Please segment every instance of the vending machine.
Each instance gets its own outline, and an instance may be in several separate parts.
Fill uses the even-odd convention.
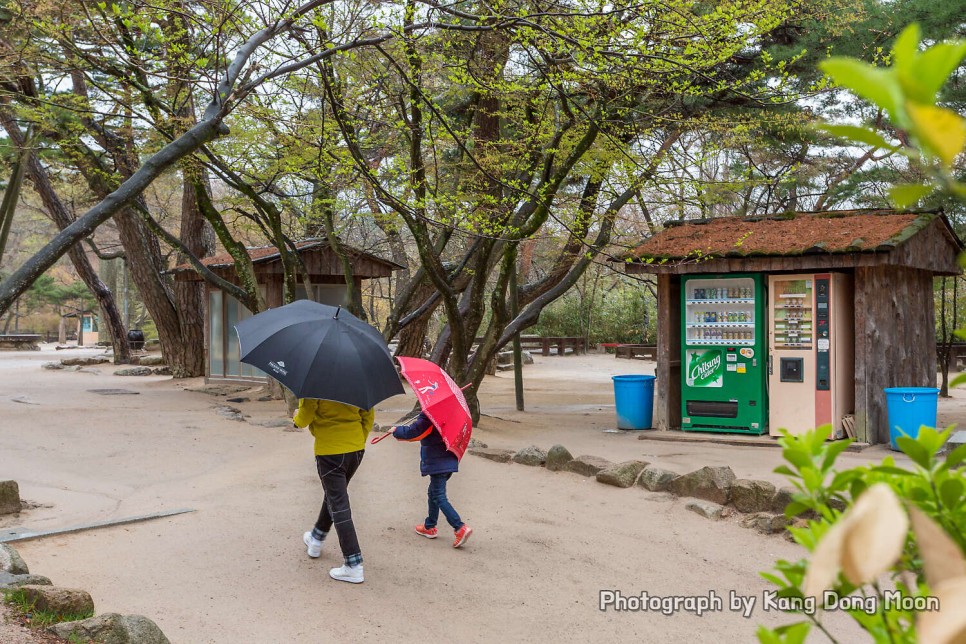
[[[768,368],[769,424],[771,435],[778,435],[782,428],[796,435],[826,424],[831,424],[830,438],[844,438],[843,418],[854,412],[854,346],[853,339],[854,309],[851,275],[839,273],[799,275],[773,275],[769,277],[769,359]]]
[[[767,432],[766,372],[763,277],[756,274],[725,274],[700,277],[682,277],[682,429],[686,431],[729,432],[760,434]]]

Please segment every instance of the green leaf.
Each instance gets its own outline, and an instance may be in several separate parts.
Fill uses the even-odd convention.
[[[946,460],[947,465],[952,468],[957,466],[965,460],[966,460],[966,444],[965,444],[958,447],[948,454]]]
[[[926,448],[908,436],[900,436],[896,439],[896,443],[900,450],[912,459],[916,463],[925,469],[929,469],[930,456]]]
[[[883,136],[871,129],[858,126],[846,125],[821,124],[816,127],[821,130],[825,131],[834,136],[869,145],[875,148],[884,148],[892,150],[898,149],[898,147],[889,143]]]
[[[820,63],[820,68],[834,80],[837,84],[847,88],[859,96],[885,109],[893,116],[894,120],[899,121],[898,114],[901,104],[901,89],[895,76],[892,71],[875,67],[855,59],[843,57],[832,57]]]
[[[919,56],[915,64],[913,74],[934,102],[935,96],[955,69],[966,56],[966,41],[940,43],[928,49]]]
[[[962,479],[951,478],[946,480],[940,485],[939,492],[939,496],[944,506],[950,510],[955,510],[960,504],[962,497],[964,485]]]
[[[966,145],[966,120],[954,111],[945,108],[928,105],[918,104],[907,100],[906,109],[913,126],[912,130],[916,137],[925,148],[939,158],[946,167],[950,167],[956,156],[961,153]]]
[[[933,192],[934,186],[919,184],[900,184],[891,187],[889,190],[889,197],[893,204],[898,208],[907,208],[915,204],[920,200]]]
[[[810,509],[807,505],[801,502],[797,501],[793,501],[786,506],[784,513],[787,518],[792,518]]]
[[[827,471],[831,468],[838,456],[845,450],[846,450],[853,441],[849,439],[849,440],[835,441],[828,444],[824,458],[822,462],[822,470]]]
[[[878,465],[871,468],[872,472],[902,476],[908,476],[916,474],[905,469],[896,466],[886,465]]]
[[[957,375],[951,380],[949,386],[952,387],[956,387],[960,385],[966,381],[966,372]]]

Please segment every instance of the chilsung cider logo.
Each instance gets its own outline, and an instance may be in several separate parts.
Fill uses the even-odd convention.
[[[282,361],[272,361],[267,364],[274,372],[284,376],[287,375],[287,371],[285,367],[285,363]]]
[[[712,350],[698,351],[689,352],[691,357],[688,366],[686,382],[689,387],[722,387],[724,370],[720,349]]]

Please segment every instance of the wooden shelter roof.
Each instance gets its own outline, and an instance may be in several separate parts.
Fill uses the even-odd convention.
[[[844,211],[806,212],[756,217],[730,217],[669,223],[666,228],[640,244],[624,257],[628,272],[658,273],[729,272],[744,270],[789,270],[843,268],[862,265],[893,264],[923,269],[939,274],[955,274],[960,271],[955,258],[963,249],[963,244],[954,233],[944,215],[936,212],[900,212],[889,210],[850,210]]]
[[[299,254],[305,260],[310,272],[328,275],[342,275],[341,264],[336,260],[327,239],[310,239],[295,243]],[[362,278],[383,277],[389,276],[393,271],[403,269],[400,265],[372,254],[350,246],[345,246],[357,276]],[[281,271],[281,253],[276,246],[260,246],[246,248],[257,274],[271,274]],[[202,264],[220,274],[234,273],[234,260],[228,252],[200,259]],[[173,267],[169,272],[181,279],[200,279],[189,262]],[[308,261],[308,256],[319,256],[317,261]]]

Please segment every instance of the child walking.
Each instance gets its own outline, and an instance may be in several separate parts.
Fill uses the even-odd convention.
[[[459,458],[447,449],[442,437],[425,413],[420,413],[412,424],[394,426],[389,430],[398,441],[421,442],[421,459],[420,463],[421,475],[430,477],[428,492],[428,513],[424,523],[415,527],[416,533],[433,540],[438,537],[437,521],[441,511],[455,533],[453,547],[458,548],[466,543],[473,531],[471,527],[465,524],[447,497],[446,486],[452,474],[458,471]]]

